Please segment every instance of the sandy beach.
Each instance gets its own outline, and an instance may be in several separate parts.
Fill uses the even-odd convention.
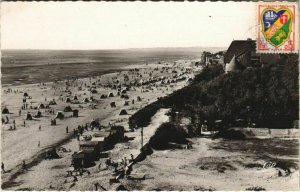
[[[186,67],[190,67],[192,61],[181,60],[174,63],[169,63],[137,65],[128,66],[121,72],[107,74],[95,77],[78,79],[67,84],[65,81],[42,84],[34,84],[6,87],[2,89],[2,106],[9,110],[9,114],[2,115],[3,119],[9,118],[9,123],[5,122],[2,127],[1,143],[2,149],[2,160],[5,164],[6,173],[2,175],[2,187],[10,190],[25,188],[36,189],[47,189],[40,186],[39,180],[41,174],[48,171],[47,166],[66,166],[65,168],[61,167],[61,172],[66,173],[67,166],[71,163],[71,153],[64,154],[60,154],[63,158],[53,161],[42,161],[41,156],[49,149],[63,145],[73,152],[79,149],[78,142],[73,135],[73,131],[79,125],[83,125],[92,121],[90,120],[98,120],[104,129],[110,124],[122,125],[128,131],[128,117],[139,109],[152,102],[157,100],[157,97],[167,95],[187,84],[187,79],[193,77],[193,73],[185,71]],[[186,77],[186,80],[175,83],[161,84],[158,81],[149,85],[133,87],[127,91],[128,98],[124,99],[117,95],[117,89],[110,88],[106,85],[121,84],[132,81],[146,81],[150,78],[164,77],[164,79],[172,79],[174,75],[174,70],[179,74]],[[72,110],[79,109],[79,117],[71,117],[73,112],[64,112],[65,118],[62,120],[57,119],[57,124],[54,126],[50,124],[51,120],[55,118],[57,111],[64,111],[66,106],[70,106]],[[47,181],[51,183],[56,179],[57,169],[50,168],[53,172],[53,178],[50,171],[47,175]],[[20,169],[23,159],[32,171],[24,172]],[[131,153],[138,153],[139,149],[138,142],[134,140]],[[22,109],[24,92],[28,94],[27,101],[27,109]],[[75,95],[78,99],[79,103],[66,103],[67,97],[72,99]],[[49,108],[42,108],[40,104],[48,105],[49,102],[54,100],[57,105],[49,105]],[[128,133],[128,137],[138,138],[140,133]],[[26,178],[33,177],[30,182],[22,182],[23,175]],[[100,99],[101,95],[107,95],[112,92],[114,96]],[[129,115],[119,115],[121,109],[125,109]],[[93,96],[94,102],[81,102],[86,98],[90,99]],[[34,119],[34,116],[39,110],[43,116]],[[32,114],[33,120],[25,120],[28,113]],[[88,90],[93,86],[96,92],[92,93]],[[117,145],[113,150],[120,150],[121,146]],[[111,107],[110,102],[115,102],[116,107]],[[130,69],[139,68],[138,72],[134,72]],[[129,105],[124,107],[125,101],[128,101]],[[63,189],[67,189],[67,186],[59,186]],[[143,100],[137,101],[138,96]],[[148,138],[154,133],[150,132]],[[10,128],[14,126],[14,120],[16,128]],[[65,132],[68,125],[68,133]],[[91,134],[97,131],[94,129]],[[160,123],[156,123],[157,128]]]

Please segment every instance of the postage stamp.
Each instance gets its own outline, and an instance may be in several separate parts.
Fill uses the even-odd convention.
[[[257,36],[257,52],[262,53],[293,53],[298,51],[298,47],[297,18],[296,14],[297,10],[297,3],[275,3],[259,2],[258,5]]]
[[[300,10],[298,4],[281,2],[274,3],[244,2],[201,0],[197,1],[167,2],[162,1],[90,2],[83,1],[71,2],[31,2],[2,0],[0,4],[0,68],[1,72],[0,91],[1,124],[0,129],[0,177],[1,191],[176,191],[299,191],[299,107],[299,59],[297,30]]]

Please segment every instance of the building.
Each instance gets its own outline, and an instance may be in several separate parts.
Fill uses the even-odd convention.
[[[224,65],[224,59],[223,55],[224,53],[220,51],[221,52],[213,53],[207,52],[203,52],[203,53],[201,57],[201,63],[205,66],[220,64]]]
[[[237,71],[242,70],[248,67],[257,67],[263,65],[267,65],[276,64],[283,65],[287,63],[288,62],[288,58],[286,55],[282,54],[262,54],[256,53],[256,41],[254,40],[249,39],[245,40],[234,40],[230,45],[224,56],[225,72]]]

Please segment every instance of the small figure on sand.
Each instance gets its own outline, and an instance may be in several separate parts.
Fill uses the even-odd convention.
[[[3,173],[7,172],[5,170],[4,163],[2,161],[1,168]]]
[[[95,191],[98,191],[98,183],[96,183],[94,184],[95,188]]]
[[[76,176],[73,176],[73,182],[77,182],[78,180]]]
[[[26,122],[25,119],[23,123],[24,127],[26,126]]]
[[[27,169],[26,166],[25,160],[23,160],[22,169],[25,170]]]
[[[39,131],[41,131],[41,125],[39,125]]]
[[[66,129],[66,133],[68,133],[68,129],[69,130],[67,125]]]
[[[40,147],[40,141],[38,141],[38,147]]]
[[[123,161],[124,169],[127,165],[127,159],[128,158],[124,157]]]

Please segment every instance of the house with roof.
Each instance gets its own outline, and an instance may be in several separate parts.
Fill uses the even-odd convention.
[[[288,59],[286,55],[282,54],[262,54],[256,53],[256,41],[251,39],[246,39],[248,40],[234,40],[230,45],[224,56],[225,71],[226,73],[234,71],[239,71],[244,69],[248,67],[258,67],[262,65],[279,64],[283,65],[287,63]]]

